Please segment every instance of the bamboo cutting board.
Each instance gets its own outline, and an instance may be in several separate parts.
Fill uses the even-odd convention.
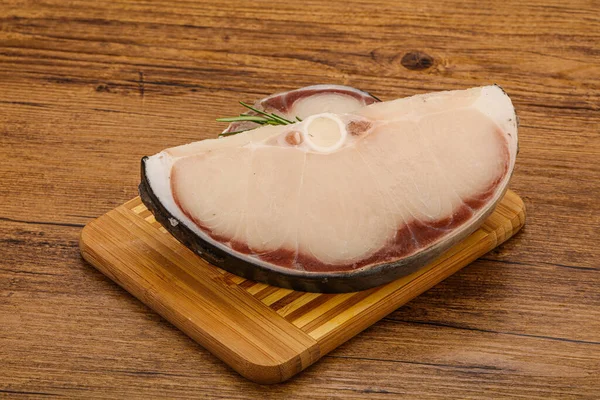
[[[98,269],[248,379],[261,383],[274,383],[284,381],[314,363],[321,357],[413,298],[422,293],[514,235],[525,223],[525,208],[520,196],[509,190],[497,208],[480,229],[423,269],[389,284],[360,292],[337,294],[308,293],[279,288],[246,280],[209,264],[177,241],[157,222],[138,197],[89,223],[81,232],[80,245],[82,256]]]

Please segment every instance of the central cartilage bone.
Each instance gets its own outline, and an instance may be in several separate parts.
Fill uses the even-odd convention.
[[[305,120],[302,134],[307,144],[315,151],[326,153],[334,151],[338,149],[344,144],[347,134],[345,125],[336,114],[325,113],[312,116]]]

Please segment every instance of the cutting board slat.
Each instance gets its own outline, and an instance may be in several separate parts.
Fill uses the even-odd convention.
[[[312,364],[325,354],[407,302],[505,241],[517,232],[525,223],[525,207],[519,196],[509,190],[494,212],[480,229],[423,269],[386,285],[360,292],[339,294],[304,293],[253,282],[224,271],[206,262],[169,235],[137,197],[90,223],[81,231],[80,246],[83,257],[110,278],[248,379],[262,383],[271,383],[284,381]]]

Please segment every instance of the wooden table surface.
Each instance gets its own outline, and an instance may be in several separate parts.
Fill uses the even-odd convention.
[[[596,1],[563,1],[529,3],[523,1],[461,2],[430,0],[417,2],[332,0],[288,3],[199,1],[19,0],[0,3],[0,397],[155,398],[159,397],[290,398],[401,398],[470,397],[599,398],[600,389],[600,3]],[[520,116],[520,152],[511,186],[526,202],[529,217],[525,229],[508,243],[390,315],[283,385],[261,386],[245,380],[81,259],[77,243],[84,224],[137,195],[140,158],[170,146],[215,136],[223,127],[214,118],[240,112],[237,102],[315,83],[346,84],[367,90],[385,100],[431,91],[498,83],[510,94]]]

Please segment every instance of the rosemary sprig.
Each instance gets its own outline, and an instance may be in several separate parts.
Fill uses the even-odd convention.
[[[259,114],[264,116],[265,118],[274,120],[280,122],[277,124],[281,125],[285,125],[295,123],[273,113],[267,113],[263,111],[257,109],[245,103],[240,101],[239,103],[243,106]]]
[[[287,125],[296,123],[296,121],[291,121],[273,113],[268,113],[260,110],[241,101],[240,104],[250,110],[258,114],[258,115],[241,114],[236,117],[231,117],[217,118],[217,122],[229,122],[227,123],[235,122],[248,121],[256,123],[260,125]],[[219,134],[219,137],[229,136],[246,131],[251,129],[247,129],[238,131]],[[298,122],[302,121],[299,117],[295,117]]]
[[[219,122],[231,122],[246,121],[250,121],[255,122],[261,124],[265,122],[265,117],[246,115],[241,115],[237,117],[231,117],[219,118],[215,119]]]

